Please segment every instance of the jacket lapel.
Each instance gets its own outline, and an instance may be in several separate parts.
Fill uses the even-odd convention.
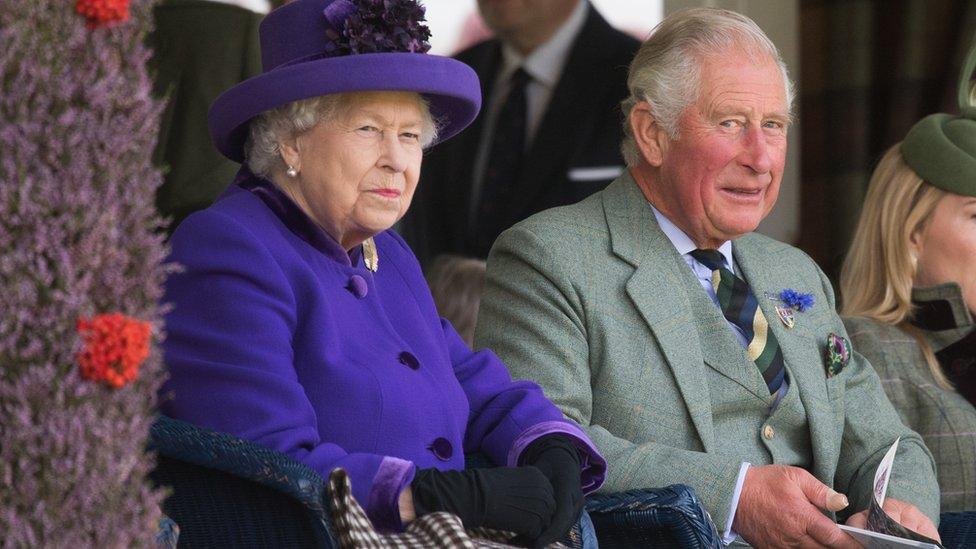
[[[703,361],[710,367],[736,383],[767,404],[770,397],[768,388],[754,362],[750,360],[719,307],[712,301],[695,277],[691,274],[690,278],[692,285],[688,288],[690,308],[696,321],[696,327],[702,347]]]
[[[839,452],[836,442],[836,422],[827,391],[821,350],[816,343],[816,334],[812,334],[799,325],[791,330],[786,329],[775,310],[778,302],[766,297],[764,293],[777,294],[787,288],[796,287],[796,280],[791,280],[789,268],[777,260],[775,250],[763,244],[758,237],[746,236],[734,242],[734,254],[738,264],[754,292],[783,353],[785,367],[790,379],[790,391],[797,391],[806,411],[814,459],[815,476],[822,479],[832,476],[836,460],[816,459],[825,456],[836,456]],[[787,245],[776,242],[785,250]],[[818,303],[814,306],[826,306]]]
[[[676,252],[658,227],[652,211],[627,171],[602,193],[613,253],[636,268],[626,285],[627,293],[653,333],[663,354],[667,358],[699,436],[706,451],[714,450],[712,414],[701,350],[697,345],[688,345],[688,334],[695,331],[695,320],[691,313],[685,293],[677,290],[682,287]]]
[[[629,180],[629,195],[621,198],[620,209],[627,203],[638,205],[627,215],[635,221],[632,228],[619,227],[619,239],[611,226],[615,252],[619,241],[621,252],[631,249],[632,256],[645,259],[633,263],[637,268],[628,286],[632,299],[656,335],[661,339],[661,327],[673,324],[673,317],[680,312],[682,319],[687,319],[687,325],[665,335],[676,345],[676,349],[665,349],[673,366],[678,363],[670,354],[694,353],[683,358],[694,358],[698,364],[702,362],[739,385],[765,403],[769,400],[768,388],[754,364],[736,338],[722,313],[701,286],[694,274],[660,228],[652,210],[629,173],[617,180]],[[700,346],[688,345],[688,334],[698,333]],[[634,234],[641,234],[643,238],[635,241]],[[658,324],[663,317],[665,324]]]

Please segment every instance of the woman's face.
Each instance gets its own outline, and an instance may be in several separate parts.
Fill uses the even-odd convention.
[[[965,196],[949,193],[938,202],[929,222],[923,230],[913,238],[918,259],[917,269],[914,284],[918,286],[928,286],[951,282],[957,283],[961,288],[965,302],[970,311],[976,312],[976,197]]]
[[[283,188],[308,215],[348,250],[370,237],[389,228],[405,214],[411,202],[418,181],[423,150],[421,145],[424,126],[424,108],[418,94],[406,92],[364,92],[344,97],[334,119],[321,122],[282,148],[283,159],[299,172],[296,178],[282,177]]]

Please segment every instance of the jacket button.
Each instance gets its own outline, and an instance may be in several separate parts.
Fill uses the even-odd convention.
[[[398,356],[398,361],[402,364],[414,370],[419,369],[420,365],[419,360],[411,353],[407,351],[402,351]]]
[[[774,428],[770,425],[766,425],[763,429],[762,434],[765,439],[770,440],[774,438],[775,432]]]
[[[360,299],[364,298],[368,292],[368,285],[365,279],[359,275],[354,275],[350,277],[346,288],[355,296]]]
[[[453,445],[445,438],[436,438],[428,448],[440,461],[448,461],[453,455]]]

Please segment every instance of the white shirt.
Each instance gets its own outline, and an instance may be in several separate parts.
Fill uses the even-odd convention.
[[[469,208],[470,219],[477,219],[477,209],[496,120],[509,93],[511,76],[520,66],[531,77],[526,85],[526,105],[527,111],[525,149],[529,149],[546,111],[574,43],[586,20],[588,1],[580,0],[571,14],[550,40],[534,49],[528,56],[523,56],[510,46],[502,43],[502,65],[496,75],[486,106],[484,123],[473,163],[472,193]]]
[[[652,209],[659,226],[691,269],[715,305],[721,308],[712,283],[713,270],[696,260],[690,253],[698,248],[693,241],[678,227],[652,205]],[[726,241],[718,249],[724,258],[726,266],[732,273],[736,274],[732,253],[732,241]],[[741,328],[732,322],[728,323],[737,339],[743,347],[748,347],[749,342]]]

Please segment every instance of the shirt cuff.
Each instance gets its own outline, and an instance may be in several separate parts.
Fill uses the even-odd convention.
[[[730,511],[728,515],[726,530],[723,535],[722,541],[724,545],[728,545],[735,541],[738,536],[732,529],[742,488],[749,465],[751,464],[747,462],[743,462],[740,467],[732,498]]]

